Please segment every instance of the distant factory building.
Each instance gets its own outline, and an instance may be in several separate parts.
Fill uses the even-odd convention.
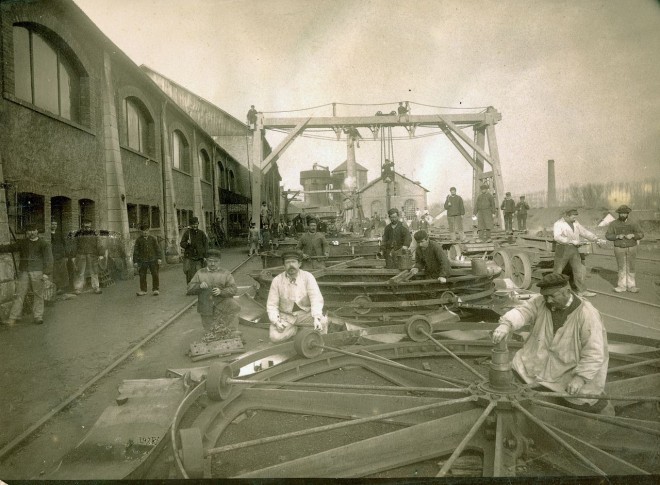
[[[355,164],[357,177],[357,184],[356,188],[359,190],[368,184],[367,177],[368,169],[356,162]],[[345,180],[347,176],[347,161],[345,161],[332,171],[333,175],[339,178],[342,188],[345,184]]]
[[[396,172],[393,181],[391,184],[390,203],[390,207],[396,208],[400,210],[404,210],[406,218],[411,220],[417,209],[422,210],[427,209],[427,195],[429,190],[425,188],[418,182],[412,180]],[[387,195],[387,185],[380,176],[368,184],[360,190],[360,198],[364,216],[369,218],[376,215],[383,217],[387,215],[386,203]]]

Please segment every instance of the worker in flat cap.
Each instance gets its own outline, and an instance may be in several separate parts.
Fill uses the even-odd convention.
[[[477,226],[479,237],[482,241],[491,242],[491,232],[493,228],[493,217],[497,211],[497,207],[493,196],[489,191],[489,187],[486,183],[480,186],[481,191],[474,204],[473,213],[477,218]]]
[[[639,290],[636,286],[635,277],[635,265],[638,242],[645,236],[639,223],[629,220],[629,215],[632,210],[626,205],[622,205],[616,210],[618,218],[610,223],[605,236],[607,240],[613,241],[614,245],[614,253],[616,258],[618,269],[618,281],[617,285],[614,289],[615,292],[623,292],[628,291],[636,294]]]
[[[499,325],[493,333],[492,340],[497,343],[514,331],[528,325],[532,328],[522,348],[515,353],[512,362],[512,368],[526,383],[542,385],[556,392],[577,396],[564,399],[567,406],[589,412],[613,415],[614,409],[607,399],[578,397],[582,395],[603,395],[606,380],[609,358],[606,332],[599,313],[590,302],[579,297],[571,290],[566,276],[556,273],[548,273],[538,284],[541,294],[532,298],[523,304],[509,311],[500,318]]]
[[[506,192],[505,197],[502,202],[501,206],[501,210],[503,211],[505,226],[505,232],[508,234],[513,234],[513,216],[516,210],[516,205],[511,195],[511,192]]]
[[[221,260],[221,251],[216,249],[211,249],[207,251],[206,266],[198,270],[192,278],[187,287],[187,295],[198,295],[197,311],[200,315],[202,325],[207,332],[211,332],[217,337],[224,339],[234,337],[240,337],[241,333],[238,329],[239,321],[240,306],[233,298],[237,293],[237,286],[232,274],[220,266]]]
[[[527,216],[530,209],[529,204],[525,200],[525,196],[523,195],[519,197],[519,201],[516,205],[517,223],[519,231],[527,231],[526,224]]]
[[[395,257],[402,251],[407,251],[411,243],[411,235],[409,229],[399,220],[399,210],[395,208],[391,208],[388,212],[390,222],[385,228],[382,239],[382,243],[383,251],[386,263],[386,268],[394,269],[399,268]]]
[[[457,190],[454,186],[450,188],[450,193],[446,198],[444,205],[444,207],[447,212],[447,222],[448,220],[449,231],[453,242],[459,237],[462,242],[466,242],[465,234],[463,230],[463,218],[465,211],[463,200],[461,196],[457,195]]]
[[[189,226],[183,233],[180,243],[180,247],[184,250],[183,259],[183,269],[186,279],[186,284],[188,284],[197,271],[205,266],[205,261],[208,249],[208,239],[205,233],[199,227],[199,219],[193,216],[190,220]]]
[[[553,272],[561,274],[567,264],[570,264],[573,275],[575,285],[579,296],[586,297],[591,297],[597,294],[587,290],[585,282],[586,269],[582,261],[578,248],[586,243],[581,241],[581,237],[601,245],[606,242],[599,238],[581,225],[577,220],[578,210],[573,208],[567,210],[562,218],[555,222],[553,228],[553,232],[555,244],[555,255],[553,268]]]
[[[299,327],[312,327],[323,334],[327,333],[327,319],[322,313],[324,300],[314,276],[310,273],[299,268],[304,257],[299,250],[287,250],[282,253],[284,271],[273,278],[270,288],[267,301],[267,312],[270,320],[269,337],[272,343],[285,341],[295,336]]]

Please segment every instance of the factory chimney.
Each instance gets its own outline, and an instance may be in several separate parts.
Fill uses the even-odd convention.
[[[547,207],[555,207],[557,203],[556,196],[555,170],[555,164],[554,160],[548,160],[548,170],[547,203]]]

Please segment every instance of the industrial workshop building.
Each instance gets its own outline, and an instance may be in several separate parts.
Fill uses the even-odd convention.
[[[49,223],[53,218],[66,233],[79,228],[81,219],[92,219],[95,228],[119,233],[127,241],[136,237],[138,226],[146,222],[170,253],[178,251],[179,230],[195,215],[200,218],[200,227],[206,230],[214,216],[224,216],[226,232],[239,234],[247,224],[250,212],[250,171],[245,147],[252,144],[253,132],[243,123],[220,109],[164,79],[151,69],[139,67],[111,42],[71,0],[51,1],[38,0],[27,2],[1,2],[0,9],[2,96],[0,103],[0,194],[7,204],[0,204],[0,242],[10,241],[9,227],[15,233],[22,233],[27,223],[36,223],[43,237],[50,238]],[[262,187],[261,199],[277,207],[279,196],[279,170],[271,170]],[[0,279],[12,282],[13,269],[7,256],[2,256]],[[2,288],[0,300],[14,292],[13,288]],[[192,98],[203,104],[203,111],[193,109]],[[263,140],[264,157],[271,151]]]

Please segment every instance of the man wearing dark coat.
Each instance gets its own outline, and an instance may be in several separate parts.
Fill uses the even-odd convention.
[[[394,269],[398,267],[396,257],[397,253],[401,250],[407,250],[410,244],[412,239],[408,228],[399,221],[399,209],[392,208],[387,212],[391,222],[386,227],[384,231],[382,242],[386,264],[386,268]]]
[[[183,261],[183,268],[186,278],[186,284],[188,284],[197,271],[205,266],[205,260],[208,250],[208,239],[205,233],[199,229],[199,219],[193,216],[190,221],[190,225],[183,233],[180,243],[180,247],[184,250]]]
[[[513,234],[513,216],[516,210],[516,205],[514,201],[511,196],[511,192],[506,192],[505,197],[502,202],[501,207],[503,211],[505,226],[505,232]]]
[[[477,219],[479,237],[482,241],[491,242],[491,231],[493,228],[493,216],[497,209],[493,195],[488,191],[489,187],[486,183],[480,186],[481,192],[477,197],[474,206],[473,212]]]
[[[425,279],[436,279],[442,283],[446,283],[448,278],[451,274],[451,265],[447,255],[439,244],[430,240],[427,232],[423,230],[415,232],[414,237],[417,243],[417,247],[415,251],[415,266],[410,270],[413,275],[417,274],[420,269],[425,269]]]
[[[136,293],[139,297],[147,294],[147,271],[151,272],[152,280],[152,291],[154,296],[159,295],[159,267],[161,263],[161,258],[160,249],[157,240],[154,236],[149,234],[149,227],[146,225],[140,225],[141,236],[136,239],[133,254],[133,264],[138,270],[139,276],[140,290]]]
[[[22,316],[24,300],[30,287],[33,294],[33,307],[34,323],[43,324],[44,302],[43,294],[44,284],[52,273],[53,263],[50,243],[39,238],[37,226],[29,223],[26,228],[26,238],[0,246],[0,253],[18,252],[20,258],[16,283],[14,299],[6,324],[11,326]]]

